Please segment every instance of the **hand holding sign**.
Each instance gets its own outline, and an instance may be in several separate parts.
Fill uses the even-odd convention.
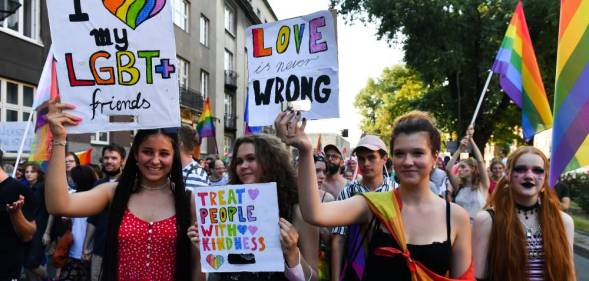
[[[276,133],[279,138],[285,143],[294,147],[301,151],[311,150],[312,146],[311,142],[308,136],[305,132],[306,123],[306,119],[303,119],[302,123],[299,127],[298,121],[300,118],[300,113],[291,111],[287,111],[285,112],[280,112],[276,118],[274,125],[276,129]]]
[[[61,141],[65,140],[67,136],[67,131],[65,127],[67,125],[71,126],[76,125],[80,123],[82,119],[81,118],[68,113],[63,112],[64,109],[74,109],[76,106],[69,104],[63,104],[58,102],[57,98],[54,98],[49,101],[48,106],[48,111],[47,118],[54,140]]]

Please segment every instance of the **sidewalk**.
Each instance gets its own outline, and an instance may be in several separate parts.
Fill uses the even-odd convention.
[[[574,250],[575,254],[585,257],[585,258],[589,258],[589,233],[579,232],[580,231],[575,231],[574,240]]]

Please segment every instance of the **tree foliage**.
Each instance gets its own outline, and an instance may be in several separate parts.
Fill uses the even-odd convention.
[[[420,100],[413,102],[414,108],[430,111],[436,118],[441,129],[462,135],[469,123],[475,110],[478,99],[516,5],[517,0],[350,0],[332,0],[332,6],[338,8],[348,22],[359,21],[376,23],[378,27],[377,38],[386,40],[391,44],[401,44],[404,51],[404,60],[407,66],[418,74],[423,83],[423,92]],[[553,93],[558,27],[558,1],[547,0],[524,1],[524,10],[545,86],[550,101]],[[476,123],[477,132],[475,139],[481,147],[492,137],[502,143],[507,138],[513,138],[513,129],[522,122],[519,111],[499,88],[496,74],[491,83]]]

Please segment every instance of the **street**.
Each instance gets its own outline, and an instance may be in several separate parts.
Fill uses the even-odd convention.
[[[583,257],[579,255],[575,254],[575,265],[577,276],[577,280],[580,281],[589,281],[589,259]]]

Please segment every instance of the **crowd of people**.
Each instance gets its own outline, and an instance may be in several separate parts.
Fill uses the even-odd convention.
[[[129,152],[114,143],[103,148],[100,165],[81,165],[75,154],[67,151],[67,127],[76,125],[80,119],[61,111],[72,106],[52,101],[50,105],[48,119],[53,136],[52,151],[46,175],[35,162],[22,165],[16,178],[11,178],[0,167],[0,200],[5,206],[0,214],[0,280],[333,280],[575,280],[573,257],[573,221],[565,211],[570,203],[567,192],[548,187],[549,161],[540,150],[527,146],[519,147],[505,159],[492,159],[488,167],[474,140],[475,129],[470,126],[452,157],[441,158],[441,138],[434,121],[427,113],[415,111],[398,117],[392,125],[390,146],[374,135],[363,135],[348,160],[336,145],[327,145],[320,151],[314,150],[305,130],[306,122],[298,112],[288,111],[279,114],[275,120],[276,136],[263,134],[242,137],[236,140],[228,163],[216,158],[194,159],[193,152],[199,140],[195,130],[188,126],[137,131]],[[276,182],[279,214],[280,242],[285,261],[284,272],[231,272],[204,274],[200,268],[199,233],[195,218],[194,194],[201,186]],[[463,157],[469,149],[474,157]]]

